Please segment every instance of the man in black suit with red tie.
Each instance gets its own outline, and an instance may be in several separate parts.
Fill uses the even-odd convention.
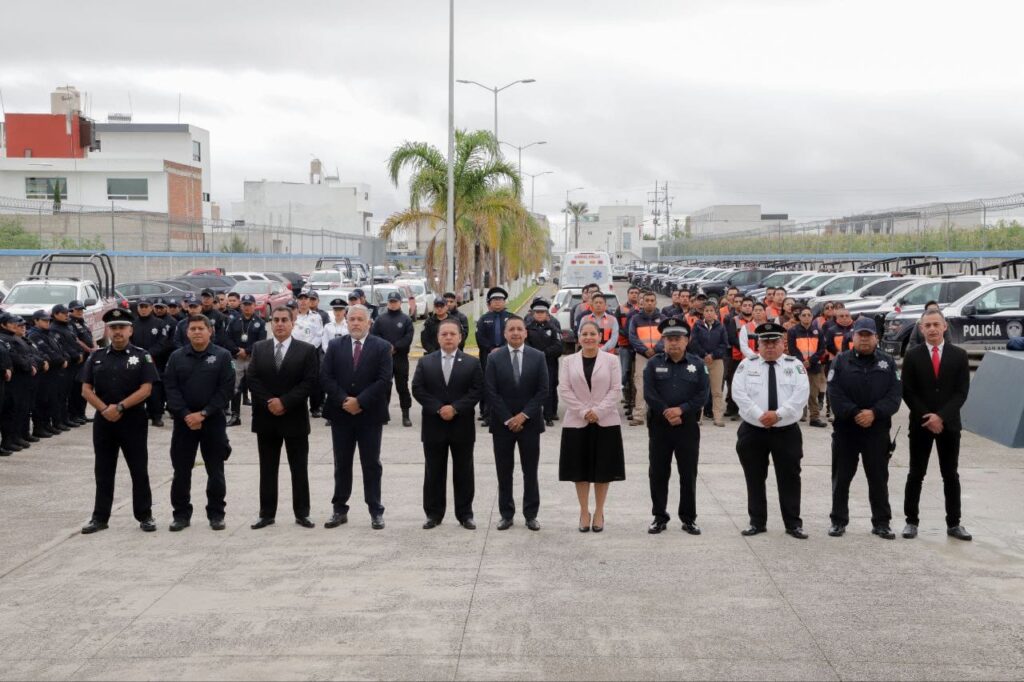
[[[293,322],[290,310],[282,305],[273,310],[270,322],[272,338],[257,342],[252,348],[252,354],[245,375],[252,398],[253,413],[252,431],[256,433],[260,466],[260,516],[250,528],[258,529],[274,524],[278,501],[278,477],[282,444],[286,447],[292,485],[293,507],[296,523],[306,528],[315,527],[310,518],[310,497],[308,477],[308,462],[310,423],[307,405],[309,396],[317,387],[319,360],[317,347],[291,337]]]
[[[366,306],[358,304],[347,307],[346,318],[349,334],[330,341],[322,364],[320,376],[321,388],[327,393],[323,414],[331,423],[334,458],[335,483],[332,515],[324,527],[333,528],[346,523],[352,486],[352,469],[355,450],[358,445],[363,478],[364,498],[371,516],[371,527],[376,530],[384,529],[384,508],[381,503],[381,483],[382,469],[380,458],[382,428],[388,417],[388,400],[393,368],[390,344],[383,339],[369,335],[370,312]]]
[[[448,453],[452,456],[455,514],[461,526],[469,530],[475,530],[472,506],[474,495],[474,470],[473,455],[475,439],[474,409],[483,392],[483,374],[479,361],[461,351],[462,327],[458,319],[449,317],[439,323],[436,336],[441,349],[423,357],[417,365],[412,384],[412,395],[422,406],[422,438],[425,460],[424,493],[425,529],[432,529],[441,523],[446,511],[446,488]]]
[[[903,538],[915,538],[918,532],[920,495],[933,444],[937,450],[945,497],[947,535],[968,542],[973,538],[960,523],[961,509],[961,491],[958,473],[958,463],[961,429],[960,410],[967,399],[970,383],[968,354],[964,350],[945,340],[947,322],[939,309],[925,311],[918,324],[925,342],[910,349],[905,356],[902,373],[903,398],[910,410],[909,437],[910,461],[904,501],[906,520]]]
[[[543,409],[549,387],[546,361],[543,353],[525,345],[527,334],[523,318],[511,316],[505,320],[504,331],[505,345],[498,348],[488,357],[485,372],[485,392],[490,413],[489,427],[493,440],[499,488],[499,510],[501,517],[496,530],[506,530],[512,526],[515,507],[513,496],[513,476],[515,465],[515,449],[518,444],[524,482],[523,511],[527,528],[533,531],[540,531],[540,525],[536,517],[539,509],[539,484],[537,479],[540,451],[540,435],[545,429]]]

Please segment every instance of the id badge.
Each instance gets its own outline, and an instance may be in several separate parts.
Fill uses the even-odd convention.
[[[241,340],[243,343],[248,341],[248,334],[243,333],[241,336]]]

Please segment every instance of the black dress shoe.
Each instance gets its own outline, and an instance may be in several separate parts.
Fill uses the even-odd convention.
[[[225,521],[223,517],[215,518],[209,520],[210,528],[215,531],[220,531],[225,530],[226,526]]]
[[[872,534],[876,535],[884,539],[889,539],[887,540],[895,539],[895,534],[889,526],[874,526],[872,530]]]
[[[324,527],[329,529],[334,528],[347,523],[347,513],[340,513],[334,512],[326,523],[325,521]]]
[[[49,438],[56,434],[51,432],[37,429],[33,431],[32,435],[36,438],[39,439]]]
[[[408,409],[402,411],[402,423],[403,427],[410,427],[413,425],[410,418]]]
[[[255,530],[263,528],[275,524],[275,518],[269,517],[259,517],[257,521],[250,525],[251,529]]]
[[[64,426],[68,429],[73,429],[82,425],[76,421],[72,420],[67,420],[69,421],[64,422]]]
[[[157,526],[153,518],[151,517],[140,522],[140,529],[145,532],[154,532],[157,530]]]
[[[251,406],[252,404],[251,399],[247,397],[245,399],[244,397],[242,404],[245,406]]]
[[[972,541],[972,536],[963,526],[957,525],[958,526],[951,527],[947,529],[947,535],[963,541]]]
[[[655,520],[649,525],[647,532],[650,534],[659,534],[667,529],[667,522]]]
[[[31,447],[31,443],[20,437],[14,442],[18,445],[23,449],[27,449]]]
[[[156,418],[152,420],[152,426],[157,427],[163,427],[164,423],[162,419],[160,418]]]
[[[902,532],[902,537],[906,539],[913,539],[917,537],[918,533],[918,526],[914,524],[907,523]]]
[[[741,531],[741,535],[748,537],[767,532],[765,527],[759,527],[754,525],[750,525],[749,527]]]
[[[75,417],[71,419],[80,426],[82,426],[87,424],[90,422],[84,417]]]
[[[309,517],[295,517],[295,523],[300,526],[306,528],[310,529],[315,528],[315,525]]]
[[[21,439],[29,443],[35,443],[39,442],[40,438],[31,434],[30,434]]]
[[[789,535],[795,538],[800,539],[808,539],[808,534],[804,531],[802,527],[797,527],[793,528],[787,528],[785,532]]]
[[[701,535],[702,531],[695,523],[691,522],[687,522],[683,521],[682,524],[681,529],[685,532],[692,535]]]
[[[62,423],[56,423],[52,425],[51,430],[57,433],[63,433],[69,431],[71,428],[67,426]]]
[[[382,515],[375,515],[371,517],[371,529],[377,530],[384,529],[385,525],[384,519]]]
[[[820,419],[810,420],[809,425],[813,427],[825,428],[829,425]]]
[[[546,419],[545,421],[545,425],[548,427],[552,427],[555,425],[554,424],[553,420],[550,419]]]
[[[96,520],[97,519],[91,519],[81,530],[81,534],[91,534],[108,528],[108,523]]]
[[[487,428],[489,428],[489,420],[485,419],[481,421],[481,426]]]
[[[176,519],[172,521],[168,529],[172,532],[177,532],[181,531],[190,526],[190,519]]]
[[[426,530],[432,529],[440,525],[440,520],[436,520],[431,518],[427,518],[422,527],[425,531]]]
[[[0,449],[11,452],[16,452],[20,451],[24,449],[24,447],[14,442],[8,441],[0,444]]]
[[[538,531],[542,528],[536,518],[532,519],[527,519],[525,524],[528,529],[532,531]]]
[[[554,421],[558,421],[560,419],[558,415],[557,414],[552,417],[552,418]]]
[[[321,410],[318,409],[316,410],[311,411],[311,416],[314,418],[321,418],[322,414]]]
[[[500,531],[507,530],[513,526],[513,519],[509,518],[501,518],[497,524],[496,529]]]
[[[465,529],[470,530],[476,530],[477,527],[473,518],[469,517],[460,521],[460,525]]]
[[[840,537],[845,534],[846,526],[838,524],[833,524],[828,531],[828,535],[832,537]]]
[[[10,456],[14,453],[13,452],[12,450],[8,449],[4,446],[0,446],[0,457],[5,457]]]
[[[230,419],[226,423],[226,427],[232,427],[241,425],[241,419],[236,415],[232,415]]]

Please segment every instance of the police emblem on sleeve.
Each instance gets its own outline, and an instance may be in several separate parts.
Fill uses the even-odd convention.
[[[830,370],[827,377],[827,382],[831,382],[834,376],[834,369],[830,369]]]
[[[130,356],[127,362],[128,367],[129,366],[134,366],[138,364],[139,364],[139,360],[138,356],[131,355],[133,356]]]

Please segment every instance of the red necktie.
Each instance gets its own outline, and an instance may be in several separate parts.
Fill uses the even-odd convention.
[[[932,364],[934,372],[936,379],[939,375],[940,359],[939,351],[938,347],[932,346]]]
[[[355,341],[355,345],[353,353],[353,367],[357,367],[361,356],[361,341]]]

